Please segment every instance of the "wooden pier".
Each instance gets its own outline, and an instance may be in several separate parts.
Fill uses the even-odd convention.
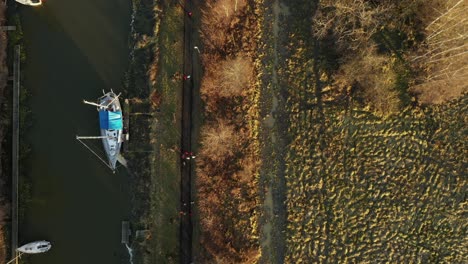
[[[131,233],[130,228],[129,222],[127,221],[122,221],[121,228],[121,243],[124,244],[128,244],[129,242],[129,238]]]
[[[2,31],[12,31],[16,30],[16,26],[2,26],[0,27]]]

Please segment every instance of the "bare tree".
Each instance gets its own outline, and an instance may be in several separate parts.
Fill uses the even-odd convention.
[[[220,96],[225,97],[237,96],[244,95],[252,78],[253,74],[253,67],[252,63],[248,57],[242,56],[238,56],[235,58],[229,59],[221,63],[219,74],[220,88],[219,92]]]
[[[248,88],[253,76],[253,64],[249,57],[240,55],[234,58],[227,59],[220,62],[218,57],[207,56],[204,58],[205,72],[201,87],[201,94],[207,106],[207,111],[216,111],[216,105],[220,98],[226,98],[238,96],[244,96]]]
[[[244,139],[242,135],[237,131],[236,131],[234,126],[230,125],[223,121],[217,122],[206,125],[202,130],[201,141],[203,148],[201,148],[200,155],[211,158],[214,161],[222,162],[227,159],[232,158],[242,144]]]
[[[370,1],[361,0],[345,1],[324,0],[320,2],[319,7],[314,17],[312,27],[312,31],[317,38],[322,39],[330,35],[334,36],[339,50],[349,49],[356,50],[367,44],[373,34],[379,30],[391,17],[389,10],[393,8],[392,3],[382,3],[374,6]]]
[[[205,41],[205,45],[209,48],[220,48],[227,42],[229,37],[228,29],[231,27],[235,17],[246,7],[247,1],[245,0],[219,0],[217,1],[211,0],[206,2],[206,7],[203,11],[202,18],[202,36]]]
[[[420,102],[425,103],[441,103],[447,100],[452,99],[468,91],[468,52],[467,35],[468,18],[466,14],[468,10],[466,0],[453,0],[445,1],[439,0],[441,8],[432,19],[432,20],[425,28],[426,32],[425,47],[420,54],[412,58],[413,65],[425,73],[418,81],[418,84],[412,87],[412,91],[418,93]]]

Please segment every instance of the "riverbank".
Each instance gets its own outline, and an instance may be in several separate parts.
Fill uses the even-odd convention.
[[[6,148],[6,144],[5,140],[7,129],[9,126],[9,116],[6,115],[4,109],[6,108],[7,98],[5,90],[7,83],[8,75],[8,71],[6,63],[6,59],[7,39],[6,32],[2,30],[0,33],[0,108],[1,112],[0,121],[1,122],[0,129],[0,262],[6,262],[6,249],[7,251],[6,242],[6,229],[5,231],[7,217],[9,212],[9,199],[7,195],[9,192],[7,183],[8,181],[5,166],[7,159],[5,157],[10,152],[5,150]],[[6,24],[5,13],[5,5],[0,5],[0,25],[3,26]]]
[[[183,20],[185,13],[181,6],[169,0],[156,1],[134,0],[133,5],[132,26],[130,39],[131,59],[130,65],[126,78],[126,88],[130,104],[130,138],[125,155],[129,162],[129,169],[132,175],[132,221],[134,230],[139,230],[139,236],[134,239],[132,245],[135,256],[134,263],[179,263],[179,254],[180,198],[180,160],[181,110],[183,71]]]

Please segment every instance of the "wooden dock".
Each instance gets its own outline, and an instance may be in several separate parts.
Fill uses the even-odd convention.
[[[16,26],[2,26],[0,27],[2,31],[12,31],[16,30]]]
[[[130,226],[128,221],[122,221],[121,228],[121,243],[124,244],[128,244],[129,242],[129,238],[131,233]]]

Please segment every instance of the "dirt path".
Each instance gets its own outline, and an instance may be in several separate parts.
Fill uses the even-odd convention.
[[[266,161],[262,169],[262,173],[261,178],[265,181],[263,197],[263,205],[264,215],[261,226],[261,230],[262,238],[260,242],[262,250],[262,256],[261,263],[283,263],[285,254],[285,238],[284,231],[286,223],[286,209],[284,204],[285,196],[284,159],[282,150],[286,147],[283,134],[285,130],[281,126],[281,122],[277,122],[277,119],[282,120],[283,114],[282,106],[286,100],[281,96],[281,81],[278,75],[279,65],[281,59],[281,39],[282,35],[281,24],[289,14],[288,8],[280,0],[276,0],[272,3],[267,4],[265,13],[271,14],[271,19],[266,23],[271,25],[272,33],[266,40],[268,45],[272,47],[271,59],[266,63],[272,66],[272,70],[268,75],[267,82],[272,89],[264,89],[263,101],[268,102],[268,107],[264,110],[266,113],[262,126],[266,133],[265,138],[266,143],[263,152],[268,153],[275,158],[272,160]]]

